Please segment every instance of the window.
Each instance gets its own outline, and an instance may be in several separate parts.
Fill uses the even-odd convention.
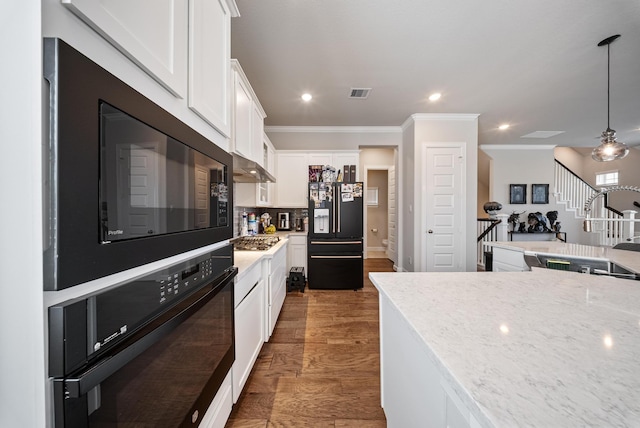
[[[610,171],[608,172],[596,173],[596,186],[610,186],[618,184],[618,171]]]
[[[370,206],[378,206],[378,188],[376,187],[368,187],[366,192],[367,200],[367,205]]]

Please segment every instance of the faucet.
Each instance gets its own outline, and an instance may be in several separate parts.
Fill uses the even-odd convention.
[[[592,232],[592,223],[590,218],[591,206],[596,198],[607,193],[619,191],[632,191],[640,193],[640,188],[635,186],[610,186],[612,187],[603,188],[589,197],[585,204],[585,219],[583,223],[583,228],[585,232]]]

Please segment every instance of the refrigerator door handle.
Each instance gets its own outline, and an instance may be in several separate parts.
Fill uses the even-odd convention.
[[[362,241],[311,241],[310,244],[314,245],[318,244],[323,245],[343,245],[347,244],[354,245],[358,245],[362,244]]]
[[[331,202],[332,210],[332,233],[335,234],[336,230],[336,218],[335,199],[335,193]]]
[[[341,231],[341,217],[340,213],[341,201],[341,196],[340,191],[337,187],[336,192],[338,194],[339,198],[336,199],[334,198],[337,209],[337,221],[338,225],[337,228],[337,232],[340,233]]]
[[[345,256],[331,255],[311,255],[310,258],[315,259],[360,259],[363,257],[359,255],[349,255]]]

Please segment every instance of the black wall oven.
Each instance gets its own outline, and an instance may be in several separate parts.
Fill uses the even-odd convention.
[[[157,427],[198,426],[234,361],[234,317],[233,286],[237,268],[233,267],[233,246],[226,245],[218,249],[92,296],[72,300],[49,308],[49,375],[53,378],[54,412],[55,427],[93,427],[116,426]]]
[[[49,84],[49,158],[45,165],[45,234],[44,250],[45,290],[59,290],[227,239],[232,238],[232,156],[59,39],[47,38],[44,42],[44,77]]]

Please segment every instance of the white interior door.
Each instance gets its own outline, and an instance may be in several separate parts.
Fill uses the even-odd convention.
[[[119,224],[126,225],[128,231],[131,236],[141,236],[158,232],[160,221],[158,217],[157,208],[161,206],[159,182],[161,156],[158,152],[159,148],[158,143],[150,142],[151,143],[125,144],[118,146],[118,185],[121,190],[118,195],[125,200],[119,202]]]
[[[391,166],[388,170],[388,228],[387,237],[388,241],[387,248],[387,257],[395,263],[393,264],[397,264],[397,231],[396,227],[397,221],[397,210],[396,189],[395,166]]]
[[[195,224],[196,228],[204,228],[209,226],[209,203],[210,199],[209,178],[209,170],[203,166],[195,165],[195,203],[196,213]]]
[[[466,161],[464,144],[450,145],[423,145],[423,167],[422,180],[423,210],[422,251],[425,271],[464,271],[466,266],[465,233],[465,227],[464,223],[466,206],[466,200],[464,196],[464,190]]]

